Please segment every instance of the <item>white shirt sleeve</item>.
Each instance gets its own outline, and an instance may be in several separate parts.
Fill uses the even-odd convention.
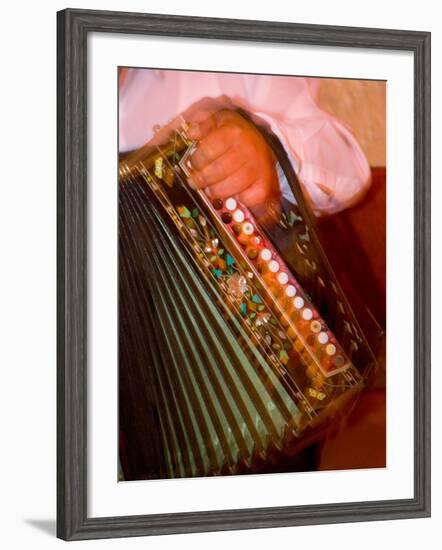
[[[356,203],[369,188],[371,180],[370,168],[365,156],[351,131],[329,114],[319,108],[307,79],[295,79],[290,83],[278,83],[279,78],[260,81],[259,76],[253,85],[249,83],[249,108],[251,112],[266,122],[285,147],[304,192],[308,197],[316,215],[330,214],[338,212]],[[280,177],[283,195],[287,197],[289,185]]]

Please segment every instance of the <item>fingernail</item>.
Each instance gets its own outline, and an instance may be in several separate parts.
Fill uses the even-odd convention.
[[[198,129],[198,125],[196,124],[192,124],[189,128],[187,132],[188,137],[195,139],[197,138],[199,134]]]
[[[189,178],[194,189],[202,188],[203,186],[203,182],[201,177],[197,172],[193,171],[190,175]]]

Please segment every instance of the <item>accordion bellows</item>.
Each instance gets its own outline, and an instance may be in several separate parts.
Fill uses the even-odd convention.
[[[175,478],[270,471],[311,441],[361,388],[375,360],[327,263],[308,218],[299,189],[294,189],[297,203],[274,229],[261,227],[252,214],[232,200],[230,204],[213,204],[200,192],[194,192],[187,186],[185,161],[192,144],[179,132],[171,142],[155,151],[144,149],[120,161],[119,212],[119,291],[120,455],[125,479]]]

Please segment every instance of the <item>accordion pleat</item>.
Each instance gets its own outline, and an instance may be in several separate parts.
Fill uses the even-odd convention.
[[[192,258],[166,220],[164,212],[152,199],[142,182],[135,181],[120,187],[119,251],[120,295],[120,416],[141,443],[139,462],[150,465],[143,470],[142,477],[187,477],[241,472],[250,469],[252,463],[268,460],[272,452],[278,452],[286,443],[288,435],[296,435],[295,428],[300,415],[294,393],[283,384],[231,311],[224,307],[215,287],[201,275]],[[130,410],[136,410],[138,414],[131,416]],[[136,377],[136,385],[130,377]]]

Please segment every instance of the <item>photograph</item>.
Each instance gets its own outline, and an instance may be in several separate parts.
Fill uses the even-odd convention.
[[[437,548],[442,533],[441,469],[442,457],[442,369],[430,365],[439,350],[431,341],[442,330],[440,307],[442,271],[442,220],[437,205],[442,203],[442,166],[431,153],[442,148],[442,125],[431,123],[442,112],[442,32],[434,1],[397,5],[383,1],[241,2],[106,0],[91,7],[82,1],[25,2],[5,4],[1,37],[3,57],[1,94],[3,151],[1,216],[2,254],[2,364],[6,377],[2,394],[2,548],[50,550],[86,544],[88,549],[205,550],[291,548],[350,550]]]
[[[198,71],[118,66],[118,85],[118,430],[119,482],[126,481],[379,468],[386,468],[386,392],[387,388],[386,343],[386,81],[289,75]]]

